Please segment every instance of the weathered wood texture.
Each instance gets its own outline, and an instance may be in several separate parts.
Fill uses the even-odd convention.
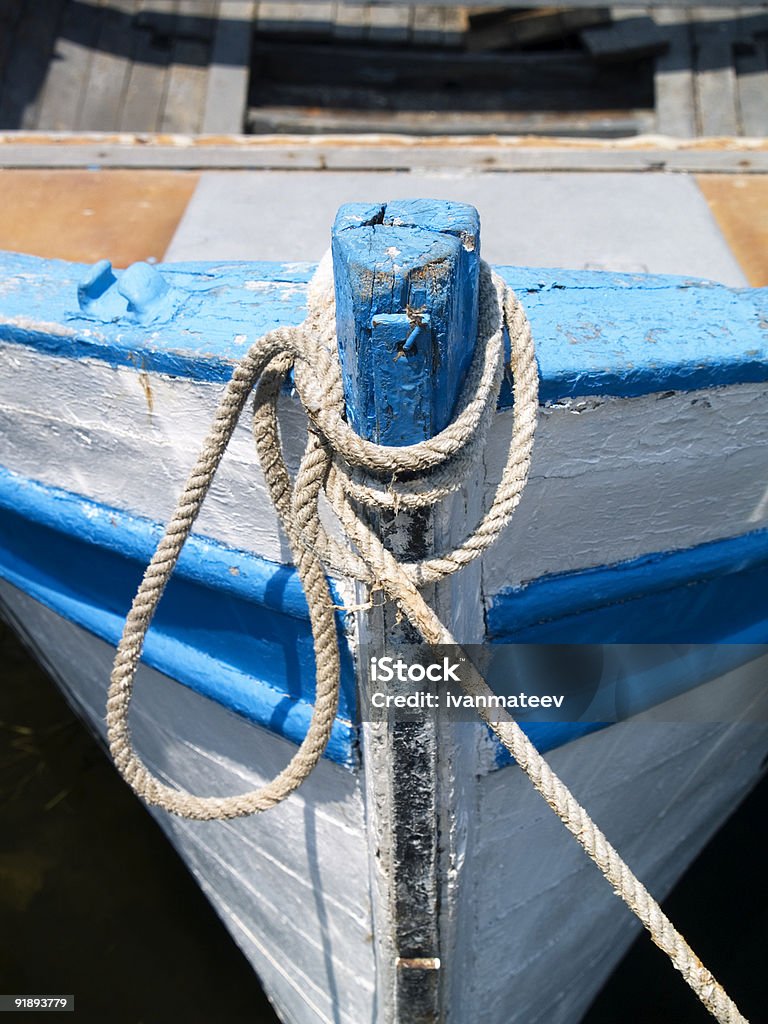
[[[768,287],[768,175],[751,178],[740,175],[712,175],[699,177],[698,185],[707,200],[721,230],[731,249],[737,257],[751,285],[755,287]]]
[[[464,204],[419,200],[374,204],[351,204],[341,207],[333,231],[338,336],[348,417],[360,434],[381,444],[407,445],[437,434],[449,422],[472,352],[477,329],[479,219],[476,210]],[[371,869],[374,892],[380,1020],[434,1022],[441,1020],[446,970],[403,965],[405,959],[440,960],[444,862],[451,845],[450,826],[440,835],[440,740],[436,721],[382,722],[366,726],[365,765],[372,853]],[[362,645],[358,669],[363,693],[370,689],[367,657],[396,653],[405,644],[418,643],[419,637],[391,603],[360,618],[358,625]],[[430,514],[377,515],[376,525],[404,558],[420,558],[432,550],[441,529]]]
[[[235,133],[243,131],[250,73],[252,30],[252,22],[256,9],[256,4],[250,0],[220,0],[219,18],[214,39],[201,129],[205,133]]]
[[[478,288],[479,222],[476,211],[462,204],[426,200],[400,201],[384,204],[351,204],[341,208],[334,227],[333,245],[336,282],[338,334],[349,417],[358,433],[384,444],[410,444],[436,434],[447,425],[473,350],[466,340],[475,338]],[[405,347],[423,312],[430,318],[429,324],[418,330],[410,346]],[[402,408],[403,392],[410,398]]]
[[[469,1019],[482,998],[484,1021],[568,1023],[577,1022],[640,928],[553,815],[549,814],[523,774],[514,766],[478,780],[479,817],[468,856],[473,896],[472,915],[464,920],[475,955],[468,963],[461,1000],[455,1004],[460,1019]],[[548,755],[548,760],[658,899],[663,899],[688,864],[756,782],[765,748],[766,726],[755,724],[755,707],[765,713],[765,691],[760,681],[767,668],[765,657],[746,670],[707,684],[691,696],[671,701],[659,717],[649,714],[577,741]],[[694,708],[709,707],[711,724]],[[588,920],[589,942],[581,932],[581,920]]]
[[[237,821],[201,825],[158,812],[154,814],[254,967],[283,1019],[307,1024],[357,1024],[371,1019],[375,984],[364,812],[360,781],[348,771],[324,760],[296,795],[271,813]],[[202,792],[236,792],[262,785],[282,769],[293,751],[292,745],[143,665],[138,672],[136,705],[132,713],[133,734],[142,755],[164,781]],[[74,706],[101,738],[104,734],[104,701],[114,650],[84,630],[63,619],[0,580],[0,603],[10,609]]]
[[[205,118],[209,131],[242,131],[249,61],[249,45],[254,5],[234,0],[43,0],[35,5],[16,4],[5,17],[0,38],[0,127],[48,130],[200,132]],[[209,66],[213,67],[215,75],[209,82]]]
[[[768,130],[768,68],[765,36],[768,31],[768,9],[764,6],[717,6],[713,5],[684,11],[670,6],[663,7],[654,14],[657,25],[668,45],[666,51],[657,58],[655,71],[657,127],[660,132],[681,137],[704,136],[761,136]]]
[[[4,9],[0,48],[0,128],[196,133],[251,132],[396,132],[412,134],[521,134],[613,137],[659,131],[679,136],[765,134],[767,126],[768,52],[765,47],[767,5],[728,7],[713,4],[613,5],[614,24],[606,25],[608,8],[582,2],[554,12],[538,4],[490,9],[468,5],[320,2],[284,3],[250,0],[43,0],[34,7],[9,0]],[[534,53],[527,78],[515,64],[521,49],[576,40],[580,28],[587,54],[554,53],[537,68]],[[462,50],[493,50],[510,74],[491,85],[476,62]],[[612,74],[605,64],[633,60],[655,53],[656,118],[648,65]],[[248,91],[252,62],[250,48],[253,31],[260,43],[254,58],[256,73],[248,112]],[[310,42],[316,54],[293,48]]]
[[[307,44],[260,40],[254,47],[255,72],[248,122],[252,131],[394,131],[419,134],[448,132],[467,134],[484,132],[595,135],[635,134],[651,128],[652,86],[650,77],[629,77],[621,70],[599,66],[585,54],[570,52],[449,53],[426,50],[417,56],[407,48],[397,50],[382,46]]]
[[[338,134],[313,137],[298,134],[266,137],[223,136],[215,140],[186,136],[181,146],[162,136],[69,133],[53,135],[8,132],[0,134],[0,167],[23,168],[86,168],[94,166],[121,168],[270,170],[445,171],[446,167],[477,172],[514,171],[657,171],[705,173],[732,172],[762,174],[768,172],[768,143],[764,140],[729,140],[727,145],[713,144],[710,140],[644,139],[592,139],[588,145],[577,139],[538,139],[498,136],[490,139],[476,135],[460,137],[460,146],[452,135],[384,136],[360,139]]]

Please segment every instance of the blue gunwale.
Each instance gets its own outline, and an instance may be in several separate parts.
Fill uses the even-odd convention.
[[[768,381],[768,289],[730,289],[716,283],[679,277],[503,267],[497,271],[517,291],[528,312],[537,344],[542,403],[592,395],[628,397],[668,390],[694,390],[733,384]],[[96,359],[119,366],[209,381],[225,381],[249,343],[276,326],[300,323],[305,314],[306,286],[315,268],[313,264],[239,263],[157,265],[178,298],[173,314],[142,327],[126,316],[107,323],[84,314],[77,305],[77,287],[88,266],[8,253],[0,255],[4,271],[0,320],[0,340],[30,346],[59,357]],[[511,399],[506,389],[499,405],[508,406]]]
[[[193,533],[184,547],[175,575],[161,603],[146,642],[142,660],[168,676],[297,744],[304,738],[311,718],[315,676],[310,623],[304,595],[295,568],[273,563]],[[161,525],[72,493],[38,483],[0,468],[0,576],[59,614],[115,646],[119,639],[130,602],[143,572],[164,530]],[[328,758],[351,768],[358,763],[354,670],[347,645],[342,643],[342,687],[340,706],[327,751]]]
[[[625,563],[540,578],[519,589],[499,593],[486,613],[490,643],[711,643],[722,645],[712,671],[725,671],[741,661],[743,645],[768,643],[768,531],[760,530],[678,551],[658,552]],[[306,603],[295,569],[193,534],[187,544],[147,641],[144,660],[163,673],[296,744],[304,737],[311,713],[314,684],[314,664]],[[58,613],[111,644],[117,644],[130,599],[163,529],[160,524],[0,469],[0,576]],[[347,768],[359,764],[354,670],[348,646],[343,642],[342,703],[326,755]],[[597,723],[552,723],[524,726],[542,750],[552,749],[601,726]],[[237,657],[232,661],[232,623],[238,628]],[[701,611],[717,612],[717,629]],[[277,647],[269,637],[282,631],[286,635]],[[97,579],[107,588],[102,594],[90,580]],[[297,653],[292,664],[286,661],[288,648]],[[688,621],[679,613],[688,609],[695,613]],[[499,766],[508,762],[500,752]]]

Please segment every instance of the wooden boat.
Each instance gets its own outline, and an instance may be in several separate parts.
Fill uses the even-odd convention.
[[[538,432],[530,479],[513,518],[495,546],[429,597],[460,643],[476,646],[493,682],[514,674],[512,693],[564,693],[570,715],[528,722],[527,731],[659,899],[758,779],[766,747],[768,604],[767,289],[737,289],[685,278],[503,267],[497,271],[523,302],[536,342],[540,379]],[[406,641],[388,608],[369,610],[354,583],[333,580],[342,650],[341,697],[324,758],[297,792],[265,814],[228,821],[195,821],[152,810],[254,966],[282,1020],[300,1022],[577,1022],[637,931],[631,917],[479,719],[424,714],[409,721],[369,721],[370,651]],[[103,735],[107,682],[127,609],[234,365],[257,336],[304,319],[313,265],[272,263],[136,265],[123,272],[5,253],[1,298],[0,591],[4,613],[25,636],[85,719]],[[306,602],[242,422],[147,635],[131,720],[136,748],[159,779],[207,796],[259,786],[282,769],[307,731],[314,700],[314,657]],[[474,210],[457,204],[408,201],[340,210],[334,233],[337,316],[349,418],[357,430],[380,443],[404,446],[440,430],[449,418],[471,353],[477,298],[479,228]],[[419,524],[400,519],[405,554],[473,524],[503,460],[513,414],[509,389],[502,390],[481,463],[444,516]],[[307,432],[296,398],[281,398],[281,435],[294,469]],[[406,354],[416,311],[424,331]]]

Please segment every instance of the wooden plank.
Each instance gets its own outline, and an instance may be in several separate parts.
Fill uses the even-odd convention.
[[[178,0],[176,11],[175,31],[179,35],[211,42],[215,34],[216,24],[217,0]]]
[[[192,39],[178,38],[174,45],[164,105],[160,120],[160,131],[193,135],[200,131],[206,99],[208,72],[208,62],[210,47],[204,42]]]
[[[339,0],[336,6],[336,14],[333,34],[336,38],[359,40],[367,36],[370,4],[349,2],[345,0]]]
[[[473,351],[477,330],[479,219],[474,208],[458,203],[419,200],[380,204],[350,204],[340,209],[332,235],[339,346],[348,418],[359,434],[380,444],[405,445],[430,437],[447,425]],[[442,874],[452,851],[449,830],[440,820],[438,790],[449,768],[437,766],[452,752],[433,717],[412,721],[373,721],[363,710],[371,856],[371,877],[377,925],[376,953],[383,1019],[437,1021],[444,994],[445,972],[425,966],[431,962],[439,967],[446,922],[441,914]],[[396,555],[409,560],[425,557],[441,544],[447,531],[438,514],[381,513],[374,518],[375,527]],[[366,656],[401,655],[421,640],[391,601],[358,618]],[[436,588],[443,618],[453,626],[455,611],[447,587]],[[362,694],[385,688],[370,679],[370,670],[363,664],[358,675]],[[418,310],[423,320],[415,335],[411,310]],[[391,692],[404,692],[403,683],[391,686]],[[401,961],[415,959],[427,963],[403,965]],[[404,392],[410,396],[406,406],[398,399]]]
[[[725,175],[713,174],[696,178],[698,185],[705,197],[730,248],[736,257],[753,287],[768,287],[768,176]]]
[[[725,144],[705,140],[625,139],[591,140],[495,138],[463,137],[458,145],[456,136],[407,137],[394,135],[362,139],[345,136],[316,136],[224,137],[215,141],[186,137],[182,146],[145,135],[60,133],[56,135],[0,132],[0,167],[37,168],[86,168],[95,166],[126,168],[175,168],[353,170],[444,170],[447,165],[457,169],[487,172],[507,171],[618,171],[768,174],[768,141],[731,139]]]
[[[238,133],[243,131],[247,106],[254,18],[257,5],[251,0],[221,0],[218,22],[212,52],[201,130],[205,133]]]
[[[506,47],[521,47],[555,40],[559,42],[569,34],[595,26],[603,25],[611,21],[608,7],[599,7],[571,10],[554,8],[521,13],[517,12],[503,11],[478,23],[473,20],[466,38],[466,46],[470,50],[500,49]]]
[[[611,26],[588,29],[581,33],[581,38],[591,55],[597,60],[612,61],[631,60],[663,53],[667,48],[668,44],[664,34],[648,12],[641,8],[617,9]]]
[[[316,2],[281,2],[281,0],[271,0],[271,2],[262,2],[258,3],[257,31],[261,33],[296,35],[311,38],[328,38],[334,34],[336,21],[336,3],[323,0]]]
[[[369,11],[367,38],[377,43],[389,44],[394,43],[407,43],[410,37],[411,12],[410,8],[391,4],[378,5],[372,4]]]
[[[48,257],[91,263],[108,255],[118,268],[151,257],[162,259],[200,177],[196,172],[115,170],[59,170],[52,174],[46,169],[5,170],[0,177],[0,204],[4,211],[0,232],[0,247]]]
[[[167,48],[157,46],[149,32],[141,29],[136,34],[135,47],[126,85],[119,123],[120,130],[126,131],[151,132],[159,130],[161,114],[165,97],[170,59],[170,54]]]
[[[182,35],[191,38],[210,40],[215,30],[216,0],[139,0],[140,9],[136,16],[137,25],[150,31],[156,36],[166,38]]]
[[[443,34],[443,45],[449,47],[462,45],[469,25],[468,13],[465,7],[452,6],[444,9]]]
[[[733,50],[734,36],[731,8],[713,7],[708,9],[694,8],[692,12],[693,35],[697,50],[696,61],[695,92],[697,112],[697,126],[700,133],[705,136],[737,135],[739,131],[736,79]]]
[[[40,106],[37,122],[37,130],[70,130],[79,123],[79,115],[85,96],[91,64],[101,25],[101,13],[76,2],[67,6],[52,58]]]
[[[39,102],[65,0],[38,0],[33,9],[25,8],[16,29],[12,47],[8,55],[0,100],[0,127],[11,128],[33,128],[36,123]]]
[[[434,109],[422,110],[339,109],[330,104],[328,109],[284,104],[262,105],[250,109],[247,116],[248,131],[257,134],[273,134],[395,133],[413,136],[444,135],[449,132],[458,137],[489,134],[530,135],[596,139],[622,137],[643,134],[654,130],[654,116],[650,110],[635,110],[584,112],[551,112],[547,110],[527,112],[517,109],[486,111],[481,109],[458,111],[438,109],[444,98],[440,94],[430,93],[419,97],[428,105],[431,98]],[[521,104],[530,98],[520,92],[519,99]]]
[[[655,11],[654,16],[667,41],[667,51],[656,58],[654,75],[656,118],[657,131],[662,134],[680,138],[691,138],[697,134],[694,82],[692,37],[687,14],[672,7],[665,7]]]
[[[167,89],[171,50],[168,44],[174,30],[175,22],[176,0],[139,0],[138,9],[135,16],[134,47],[120,117],[120,129],[126,131],[151,132],[159,130],[163,106]]]
[[[444,39],[443,20],[443,12],[439,7],[419,4],[413,8],[412,14],[411,35],[412,40],[416,45],[431,46],[439,46],[443,44]]]
[[[768,46],[764,40],[755,39],[746,49],[736,50],[735,63],[737,75],[738,105],[742,133],[747,136],[768,136]]]
[[[77,121],[77,126],[80,130],[113,131],[120,123],[122,107],[133,51],[133,15],[137,9],[135,0],[125,0],[121,5],[108,5],[103,1],[102,20],[95,51],[91,61],[88,80]]]

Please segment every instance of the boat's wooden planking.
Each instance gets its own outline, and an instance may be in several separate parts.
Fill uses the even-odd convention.
[[[762,414],[768,387],[761,313],[766,291],[733,291],[708,283],[634,275],[505,269],[530,310],[548,402],[542,407],[531,480],[511,525],[482,565],[482,582],[458,593],[482,594],[490,634],[498,640],[568,638],[628,640],[626,619],[616,634],[615,602],[633,600],[656,631],[691,622],[667,607],[670,596],[704,583],[740,590],[714,632],[684,640],[765,639],[744,631],[763,622],[760,577],[766,558],[768,427]],[[143,541],[128,557],[135,576],[172,508],[234,362],[254,337],[275,324],[299,322],[304,313],[310,265],[227,264],[160,268],[171,287],[154,312],[146,302],[131,315],[113,284],[83,312],[76,304],[77,284],[86,269],[18,256],[3,285],[2,358],[11,371],[0,376],[0,463],[19,478],[43,484],[30,520],[46,526],[45,503],[57,505],[58,532],[104,547],[99,522],[118,547],[127,543],[136,516]],[[191,586],[211,587],[246,603],[248,630],[260,607],[260,680],[250,671],[207,693],[295,741],[303,732],[312,695],[310,661],[295,664],[290,683],[284,659],[270,648],[271,614],[289,614],[304,638],[297,650],[309,650],[305,610],[293,572],[280,566],[290,559],[255,460],[246,422],[239,427],[199,521],[200,541],[193,540],[179,567]],[[353,699],[350,687],[330,755],[348,764],[354,761]],[[512,412],[498,414],[487,446],[485,472],[489,483],[502,464]],[[295,466],[302,446],[303,416],[288,395],[281,414],[290,463]],[[201,676],[197,666],[156,659],[154,665],[189,682]],[[4,508],[19,508],[19,485],[6,475],[2,486]],[[112,641],[127,593],[113,600],[112,617],[99,634]],[[355,603],[351,586],[338,583],[340,602]],[[297,702],[274,713],[287,686]],[[721,544],[713,564],[711,550],[687,550],[712,543]],[[74,517],[66,528],[62,510],[67,501]],[[467,622],[458,635],[477,639]],[[637,571],[627,572],[630,559],[641,559]],[[658,559],[658,552],[679,552],[679,557]],[[720,376],[734,386],[712,387]],[[78,495],[96,503],[88,510]]]
[[[268,814],[229,822],[190,822],[155,810],[156,818],[178,850],[259,975],[284,1019],[315,1024],[356,1024],[371,1020],[374,984],[373,940],[361,777],[324,760],[293,799],[285,802]],[[143,758],[163,780],[206,793],[221,794],[261,786],[283,768],[295,748],[280,737],[261,729],[144,665],[139,670],[132,722],[134,739]],[[100,737],[104,738],[104,703],[114,648],[0,579],[0,605],[35,648],[76,709]]]
[[[514,769],[481,777],[477,787],[478,813],[465,855],[468,866],[465,884],[472,894],[472,910],[464,917],[468,949],[475,952],[461,967],[462,982],[455,1005],[459,1019],[472,1019],[473,1009],[483,999],[483,1020],[501,1022],[575,1024],[581,1017],[640,929],[553,815],[549,813],[522,773]],[[759,776],[766,747],[766,680],[767,657],[746,668],[725,675],[651,713],[572,742],[548,755],[548,760],[594,817],[658,900],[664,898],[687,865],[744,798]]]
[[[374,972],[362,798],[359,779],[324,763],[297,795],[269,817],[226,823],[188,823],[158,813],[158,818],[267,987],[280,1012],[290,1021],[355,1023],[372,1018]],[[456,968],[452,1006],[469,1018],[481,999],[487,1021],[544,1019],[561,1024],[574,1024],[634,937],[637,927],[521,775],[514,770],[473,780],[476,816],[464,839],[463,955]],[[651,714],[571,743],[549,757],[660,897],[670,890],[681,868],[702,846],[752,786],[765,751],[765,725],[738,720],[765,716],[764,659],[745,672],[729,674]],[[139,676],[135,732],[143,753],[166,779],[222,792],[262,781],[288,758],[286,743],[259,731],[203,698],[143,667]],[[98,731],[103,729],[102,708],[112,649],[2,581],[0,602],[19,621],[78,709]]]
[[[498,271],[524,302],[536,339],[543,403],[587,395],[632,396],[678,389],[688,390],[768,379],[767,293],[765,289],[731,289],[710,281],[671,276],[501,267]],[[78,304],[78,288],[92,267],[9,253],[3,255],[4,277],[1,290],[0,338],[72,358],[91,357],[113,363],[203,380],[225,380],[248,344],[276,325],[301,323],[306,310],[306,286],[314,270],[314,264],[236,263],[155,265],[166,292],[162,299],[139,314],[120,293],[123,275],[136,271],[107,271],[91,286],[99,295],[83,309]],[[114,277],[103,296],[104,277]]]
[[[766,385],[744,384],[735,387],[617,399],[570,400],[543,407],[529,489],[499,545],[484,561],[484,588],[488,599],[505,589],[549,574],[614,564],[652,552],[677,549],[765,528],[768,511],[764,486],[768,473],[768,435],[763,414]],[[11,344],[2,353],[11,371],[0,377],[0,415],[5,423],[0,439],[0,461],[13,472],[161,523],[166,521],[210,420],[222,386],[112,365],[98,359],[74,360],[46,355],[30,346]],[[270,562],[286,563],[291,557],[272,512],[255,458],[247,422],[238,429],[199,520],[199,532],[239,550],[243,547]],[[489,441],[486,463],[489,480],[502,463],[512,412],[499,414]],[[290,458],[295,462],[301,449],[301,413],[288,398],[283,413]],[[44,379],[52,389],[42,408],[33,398]]]

